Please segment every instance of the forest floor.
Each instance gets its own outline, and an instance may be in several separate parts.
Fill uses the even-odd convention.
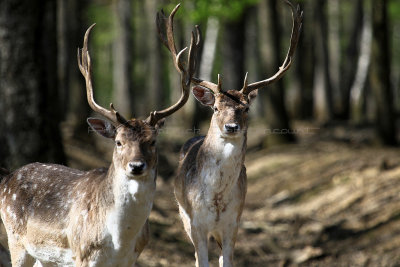
[[[245,207],[235,249],[235,266],[400,266],[400,150],[396,148],[386,148],[371,144],[371,130],[356,129],[346,126],[336,126],[327,128],[312,128],[318,130],[299,135],[297,144],[261,149],[254,140],[259,140],[260,136],[249,136],[249,145],[246,161],[248,180],[248,188]],[[171,145],[164,136],[159,144],[160,158],[160,176],[157,181],[157,191],[150,219],[152,238],[139,259],[138,266],[142,267],[159,266],[194,266],[194,248],[184,232],[173,193],[172,181],[177,162],[179,145],[183,140]],[[67,153],[71,158],[71,165],[86,162],[90,165],[106,164],[111,155],[106,153],[104,160],[77,152],[83,148],[76,143],[67,141],[66,148]],[[211,266],[217,266],[219,249],[215,242],[210,240],[210,258]]]

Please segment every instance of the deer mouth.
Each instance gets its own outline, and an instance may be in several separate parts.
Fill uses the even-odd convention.
[[[131,171],[130,174],[135,176],[139,176],[145,173],[144,172],[143,170],[140,171]]]

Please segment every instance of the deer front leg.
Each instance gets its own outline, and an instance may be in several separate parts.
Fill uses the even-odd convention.
[[[202,230],[195,226],[191,225],[190,234],[191,239],[195,248],[196,266],[197,267],[209,267],[208,258],[208,251],[207,236],[207,232]]]
[[[12,266],[15,267],[29,267],[33,266],[35,262],[33,258],[29,255],[25,249],[22,244],[15,243],[11,241],[9,245],[10,249],[11,258]]]
[[[233,260],[234,248],[236,240],[238,229],[238,225],[235,223],[234,225],[230,225],[224,229],[223,233],[222,234],[222,249],[221,254],[222,254],[219,259],[219,266],[222,267],[232,267],[233,265]]]

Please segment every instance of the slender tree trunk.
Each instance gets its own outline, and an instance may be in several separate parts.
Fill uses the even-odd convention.
[[[2,0],[0,5],[0,112],[3,116],[0,123],[0,165],[11,169],[33,161],[60,162],[65,162],[62,146],[59,124],[61,115],[57,85],[56,38],[56,8],[55,1],[19,0]]]
[[[83,38],[86,28],[85,20],[83,17],[83,11],[86,6],[86,0],[57,0],[57,23],[58,73],[58,80],[61,106],[68,126],[68,132],[66,133],[76,137],[83,137],[87,136],[87,127],[86,119],[90,114],[90,108],[87,103],[86,93],[84,80],[79,71],[76,58],[77,48],[82,46]]]
[[[327,59],[327,69],[329,74],[330,84],[332,99],[333,113],[334,119],[338,119],[338,114],[342,109],[342,93],[339,87],[340,79],[340,70],[341,42],[341,38],[340,34],[342,29],[340,23],[340,0],[330,0],[328,1],[324,0],[326,5],[325,9],[326,15],[326,29],[327,33],[326,46],[324,49],[324,55]]]
[[[319,47],[316,47],[318,54],[316,63],[315,82],[315,88],[316,99],[315,103],[316,115],[319,120],[331,121],[334,117],[334,114],[332,86],[330,69],[328,42],[328,24],[326,12],[326,0],[315,0],[315,22],[317,26],[317,32],[315,40]]]
[[[245,36],[245,29],[246,25],[245,12],[243,14],[240,18],[235,21],[225,22],[223,25],[222,41],[221,45],[222,47],[221,51],[223,64],[222,67],[222,86],[224,90],[229,90],[233,89],[236,90],[241,88],[243,84],[243,80],[245,72],[244,70]]]
[[[116,20],[115,21],[116,37],[113,46],[113,101],[119,112],[125,115],[132,115],[132,105],[131,98],[132,86],[132,51],[132,47],[133,43],[132,38],[132,29],[131,25],[132,9],[131,0],[116,0],[113,5]]]
[[[373,29],[372,52],[372,56],[371,61],[374,62],[371,66],[371,73],[370,78],[372,90],[375,99],[376,107],[376,128],[379,139],[383,144],[392,145],[397,143],[396,137],[395,116],[393,106],[393,94],[391,89],[390,76],[391,68],[389,46],[388,22],[387,7],[387,0],[372,0],[372,25]]]
[[[295,63],[298,82],[299,80],[300,96],[294,109],[296,118],[303,119],[311,119],[313,115],[313,99],[314,77],[315,53],[314,37],[315,31],[315,27],[312,20],[312,7],[314,6],[309,3],[301,4],[301,8],[309,15],[304,17],[303,26],[297,49]]]
[[[354,6],[354,13],[352,17],[355,20],[351,20],[352,26],[350,33],[350,37],[346,48],[344,54],[341,58],[340,85],[339,87],[342,92],[341,93],[342,98],[341,103],[341,108],[337,116],[342,119],[349,119],[350,115],[350,94],[351,88],[355,80],[356,76],[358,60],[356,60],[360,58],[360,50],[362,43],[360,42],[362,35],[363,28],[364,6],[362,0],[358,0]]]
[[[350,99],[351,117],[354,122],[360,123],[367,119],[365,112],[365,107],[366,103],[365,99],[366,91],[366,84],[368,79],[368,75],[370,66],[371,54],[372,31],[371,26],[371,17],[365,14],[363,20],[362,32],[359,43],[360,43],[360,50],[357,65],[355,72],[355,76],[350,90]]]
[[[245,46],[245,69],[248,74],[248,83],[250,83],[264,79],[263,75],[265,74],[262,70],[262,65],[260,61],[261,53],[260,47],[259,32],[260,31],[258,17],[258,6],[248,8],[246,19]],[[257,101],[254,101],[250,110],[250,116],[259,118],[263,116],[262,112],[261,103],[261,98],[257,98]]]
[[[276,144],[291,142],[295,141],[294,135],[288,134],[291,130],[288,114],[285,105],[284,88],[282,80],[281,80],[265,88],[260,89],[259,92],[265,107],[264,112],[268,126],[271,130],[267,132],[272,134],[267,134],[263,142],[265,146]],[[282,30],[279,22],[280,19],[277,1],[273,0],[268,0],[261,4],[260,13],[263,9],[267,10],[265,15],[269,19],[264,22],[268,24],[260,28],[260,35],[264,35],[267,31],[268,37],[264,37],[265,41],[262,42],[265,47],[268,44],[267,39],[271,40],[269,44],[269,49],[262,48],[262,51],[269,50],[270,53],[262,52],[262,59],[265,78],[276,72],[283,61],[280,52],[288,47],[282,48],[281,43],[281,34]]]
[[[156,0],[146,0],[144,4],[145,4],[148,34],[143,37],[147,38],[148,55],[148,74],[146,78],[148,87],[147,91],[149,95],[149,105],[150,109],[155,110],[165,108],[165,106],[169,104],[163,85],[164,84],[162,72],[163,60],[161,52],[163,48],[157,34],[157,30],[155,22],[155,16],[157,9],[157,5]]]

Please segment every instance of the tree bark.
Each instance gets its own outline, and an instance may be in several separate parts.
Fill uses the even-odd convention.
[[[311,119],[313,115],[313,91],[314,85],[315,49],[314,39],[315,29],[312,18],[312,5],[308,3],[300,5],[303,11],[309,15],[304,17],[302,30],[297,49],[295,63],[298,81],[299,81],[300,92],[298,101],[296,101],[295,110],[295,116],[299,119]]]
[[[379,139],[383,144],[390,145],[394,145],[397,143],[396,136],[395,117],[393,105],[393,93],[391,89],[390,77],[391,69],[389,46],[388,21],[387,6],[387,0],[372,0],[372,22],[373,34],[372,45],[371,70],[370,80],[373,94],[375,99],[376,109],[376,116],[375,120],[376,124],[376,129]]]
[[[362,0],[358,0],[354,6],[353,11],[354,13],[351,20],[352,26],[350,33],[350,37],[347,43],[346,49],[341,57],[340,76],[340,87],[342,97],[341,102],[341,108],[338,113],[338,118],[348,120],[350,116],[350,96],[351,88],[356,78],[357,71],[358,59],[360,56],[360,51],[362,43],[360,41],[362,36],[363,28],[364,6]]]
[[[87,131],[88,127],[85,119],[90,116],[90,108],[87,101],[85,86],[84,80],[78,68],[76,57],[77,51],[77,46],[82,47],[83,37],[85,32],[86,22],[83,13],[86,6],[86,0],[57,0],[57,21],[58,75],[58,82],[59,86],[61,107],[63,111],[64,117],[68,126],[68,134],[80,138],[87,136]],[[88,137],[87,140],[93,140]]]
[[[333,87],[331,79],[329,58],[328,35],[328,22],[326,12],[326,0],[315,0],[315,22],[317,26],[316,43],[319,44],[316,48],[317,52],[315,79],[315,90],[316,96],[315,107],[316,117],[320,120],[329,121],[334,118],[333,93],[332,94]]]
[[[147,38],[148,56],[148,75],[146,76],[149,98],[149,108],[152,110],[159,110],[164,108],[169,104],[163,85],[164,84],[162,72],[163,60],[162,56],[161,49],[165,49],[161,44],[161,42],[158,37],[156,25],[155,20],[155,16],[157,9],[157,4],[155,0],[148,0],[144,2],[147,15],[146,17],[147,21],[147,25],[148,33],[145,38]],[[175,69],[170,70],[175,72]]]
[[[253,6],[248,8],[247,13],[246,19],[245,46],[245,70],[248,74],[248,83],[250,83],[264,79],[265,74],[262,69],[262,65],[260,61],[261,55],[260,43],[259,34],[260,30],[258,14],[258,6]],[[250,115],[252,119],[257,118],[263,118],[263,113],[262,104],[261,98],[257,98],[252,104],[250,111]]]
[[[222,47],[221,51],[223,64],[222,67],[222,73],[221,77],[222,81],[222,88],[225,90],[237,90],[242,88],[245,71],[244,70],[245,37],[245,33],[246,21],[245,17],[246,12],[243,12],[243,15],[235,21],[228,21],[223,23],[222,39],[221,46]]]
[[[43,1],[33,0],[2,0],[0,6],[0,112],[3,116],[0,122],[0,165],[12,169],[33,161],[60,162],[65,162],[62,146],[59,124],[61,115],[57,85],[56,38],[56,8],[55,1],[47,0]]]
[[[115,16],[115,24],[116,36],[113,45],[113,101],[118,111],[125,116],[132,116],[132,101],[131,103],[132,95],[132,50],[133,45],[132,36],[132,29],[131,25],[132,9],[131,0],[116,0],[113,5]]]
[[[351,109],[351,120],[357,123],[361,123],[368,118],[365,113],[365,107],[366,103],[365,99],[366,91],[366,87],[370,65],[371,56],[372,34],[371,21],[371,17],[365,14],[363,20],[362,32],[360,39],[360,50],[357,64],[355,72],[355,76],[350,90],[350,102],[349,106]]]
[[[287,111],[285,105],[284,88],[282,80],[259,90],[260,96],[265,104],[264,113],[269,129],[268,133],[263,141],[264,145],[266,146],[291,142],[295,141],[294,135],[290,134],[291,128]],[[261,59],[263,66],[265,78],[276,72],[283,61],[281,54],[282,49],[281,42],[281,34],[282,30],[280,24],[280,19],[279,12],[276,0],[268,0],[261,4],[265,6],[263,8],[261,5],[260,12],[264,9],[268,11],[263,16],[270,18],[263,22],[268,24],[260,28],[260,35],[265,35],[266,31],[269,33],[268,37],[264,37],[263,46],[269,46],[269,48],[261,48],[262,54],[262,59]],[[265,52],[270,49],[269,53]],[[269,38],[270,42],[267,41]]]

